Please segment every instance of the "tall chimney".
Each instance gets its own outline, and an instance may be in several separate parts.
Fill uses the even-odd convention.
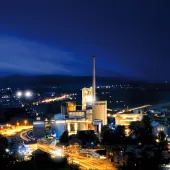
[[[92,59],[92,75],[93,73],[92,82],[92,92],[93,102],[97,101],[96,100],[96,82],[95,69],[95,56],[93,56]]]

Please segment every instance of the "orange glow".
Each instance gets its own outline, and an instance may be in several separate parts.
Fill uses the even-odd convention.
[[[47,99],[42,101],[42,103],[47,103],[57,101],[64,99],[65,99],[70,96],[66,95],[62,95],[64,96],[53,98]]]
[[[18,127],[10,125],[11,127],[11,129],[7,128],[3,127],[5,128],[1,127],[0,132],[1,135],[6,136],[12,136],[19,132],[20,132],[26,129],[31,129],[34,127],[30,126],[18,126],[20,125],[16,126]]]

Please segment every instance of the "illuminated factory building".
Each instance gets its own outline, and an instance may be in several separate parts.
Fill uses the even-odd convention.
[[[45,134],[45,125],[44,121],[34,121],[33,124],[33,132],[34,136],[37,136],[35,137],[40,138],[44,136]]]
[[[131,122],[136,121],[141,121],[143,118],[143,114],[142,110],[126,111],[127,110],[123,111],[125,112],[117,113],[115,117],[115,122],[116,126],[120,125],[125,126],[129,126]]]
[[[83,88],[82,91],[82,110],[86,110],[89,103],[91,105],[93,100],[92,93],[92,88]]]
[[[67,102],[61,105],[61,112],[60,116],[58,115],[54,116],[54,121],[52,124],[52,131],[56,133],[56,138],[58,139],[65,130],[68,130],[70,136],[72,134],[77,134],[77,131],[86,130],[93,130],[97,133],[101,133],[101,128],[102,126],[107,124],[107,101],[97,101],[96,98],[96,88],[95,67],[95,57],[93,57],[93,70],[92,88],[83,88],[82,91],[82,110],[76,110],[76,102]]]
[[[71,111],[76,111],[76,102],[72,101],[68,101],[70,102],[66,102],[61,105],[61,113],[64,113],[65,114]]]
[[[56,114],[51,121],[51,129],[52,135],[56,137],[56,139],[59,139],[61,135],[62,135],[64,131],[68,130],[70,136],[72,134],[77,134],[78,131],[87,130],[94,130],[96,134],[100,134],[102,126],[107,124],[107,115],[107,105],[107,101],[98,101],[96,97],[96,86],[95,65],[95,57],[93,57],[93,65],[92,70],[93,74],[92,79],[92,87],[90,88],[83,88],[82,91],[82,101],[81,110],[77,110],[76,107],[76,102],[70,101],[61,104],[61,112],[60,114]],[[126,132],[128,135],[128,128],[131,122],[136,121],[141,121],[143,118],[143,114],[141,110],[141,108],[148,107],[148,105],[146,105],[141,107],[128,110],[123,110],[122,112],[118,112],[114,117],[115,117],[115,124],[116,126],[121,125],[125,126],[127,132]],[[36,126],[40,128],[36,123],[35,126],[35,133],[37,133],[38,132]],[[43,128],[41,128],[41,133],[42,135]],[[41,127],[43,127],[42,124]]]

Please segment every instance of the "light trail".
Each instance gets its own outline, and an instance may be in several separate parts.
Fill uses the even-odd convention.
[[[152,106],[153,105],[144,105],[142,106],[130,109],[127,110],[130,111],[131,111],[140,109]]]
[[[53,98],[52,98],[40,101],[43,103],[47,103],[51,102],[58,101],[71,97],[68,95],[62,95],[64,96]]]
[[[60,147],[51,148],[50,145],[46,144],[37,144],[37,148],[45,152],[50,154],[51,155],[55,157],[64,157],[64,154],[63,149],[59,148]]]
[[[22,131],[27,129],[31,129],[34,127],[32,126],[11,126],[11,128],[4,128],[0,130],[0,133],[1,135],[9,137],[9,136],[13,136]]]
[[[58,97],[46,99],[39,102],[34,102],[33,105],[38,105],[40,103],[48,103],[56,101],[58,101],[66,99],[72,99],[72,96],[78,95],[76,93],[74,94],[69,94]]]
[[[70,159],[77,160],[78,164],[86,168],[91,169],[106,170],[106,169],[109,170],[116,170],[115,166],[114,168],[113,165],[111,163],[106,160],[102,160],[95,158],[89,158],[81,156],[77,154],[68,153],[68,154],[70,158]]]
[[[130,111],[141,109],[152,106],[153,105],[145,105],[138,107],[129,109],[127,110],[125,109],[118,112],[115,114],[121,114],[127,111],[127,112]],[[115,117],[115,115],[113,115],[109,113],[109,114],[106,115],[109,117]],[[112,109],[108,109],[106,110],[112,111]]]
[[[35,138],[30,137],[29,134],[30,132],[31,134],[32,130],[26,130],[22,132],[19,134],[19,135],[21,139],[27,142],[35,141]]]
[[[69,160],[70,164],[73,163],[80,165],[81,170],[82,169],[86,168],[87,169],[107,170],[105,169],[109,170],[117,170],[111,163],[106,160],[102,160],[95,158],[89,158],[82,156],[79,155],[75,153],[73,154],[68,151],[70,150],[65,150],[65,155],[68,155],[69,156]],[[55,155],[55,154],[57,151],[57,146],[55,151],[54,146],[52,149],[49,144],[39,144],[37,145],[38,149],[39,149],[50,154],[51,155]],[[82,168],[83,167],[85,168]]]

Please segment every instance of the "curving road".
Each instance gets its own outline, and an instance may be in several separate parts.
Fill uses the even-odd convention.
[[[84,169],[88,169],[105,170],[117,170],[117,168],[112,165],[108,160],[103,160],[96,158],[90,158],[82,156],[77,153],[70,153],[70,151],[66,149],[64,154],[68,156],[69,156],[69,162],[72,163],[78,164],[82,170]],[[48,153],[53,156],[54,155],[56,155],[58,151],[58,148],[56,147],[51,147],[50,144],[43,144],[37,143],[37,149],[39,149],[47,153]],[[32,130],[25,130],[19,134],[20,138],[27,143],[34,142],[35,142],[35,138],[31,137],[30,134]]]
[[[32,131],[33,130],[26,130],[22,131],[19,135],[19,136],[24,142],[28,143],[32,142],[36,142],[36,140],[33,136],[32,138],[30,134]]]

